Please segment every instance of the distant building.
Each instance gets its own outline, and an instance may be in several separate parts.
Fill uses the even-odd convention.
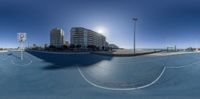
[[[32,48],[34,48],[38,47],[35,43],[34,45],[33,43]]]
[[[59,48],[63,46],[65,42],[64,39],[64,31],[62,29],[58,28],[55,28],[51,30],[50,33],[50,44],[51,46],[55,46],[55,47]]]
[[[184,50],[186,51],[195,51],[197,49],[190,47],[186,49]]]
[[[68,41],[67,41],[65,41],[65,45],[67,45],[68,47],[69,43]]]
[[[174,46],[168,46],[166,50],[169,52],[173,52],[177,51],[177,49],[176,45]]]
[[[200,52],[200,48],[196,48],[196,51],[199,52]]]
[[[100,49],[104,49],[108,45],[106,41],[106,37],[103,35],[91,30],[85,28],[79,27],[72,27],[70,33],[71,33],[70,38],[70,43],[76,45],[80,45],[82,49],[83,48],[88,48],[88,46],[95,46]]]
[[[109,48],[115,49],[119,49],[119,47],[117,45],[113,44],[109,44],[109,46],[108,44]]]
[[[44,48],[48,48],[49,47],[48,44],[44,44]]]

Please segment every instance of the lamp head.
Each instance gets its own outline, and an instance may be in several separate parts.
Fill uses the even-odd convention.
[[[134,21],[137,21],[139,19],[137,18],[133,18]]]

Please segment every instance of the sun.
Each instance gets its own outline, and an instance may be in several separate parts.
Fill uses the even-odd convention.
[[[100,29],[98,30],[97,31],[97,32],[102,34],[103,32],[104,34],[104,30]]]
[[[105,35],[107,31],[105,27],[96,27],[95,31],[98,33]]]

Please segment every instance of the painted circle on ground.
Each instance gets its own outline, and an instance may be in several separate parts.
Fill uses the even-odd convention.
[[[22,59],[12,59],[11,62],[12,64],[20,66],[27,66],[31,64],[32,64],[32,60],[26,59],[20,60]]]
[[[140,63],[142,62],[136,63],[138,62],[134,63],[121,64],[117,64],[104,61],[87,67],[78,65],[78,70],[80,74],[83,78],[86,81],[90,84],[96,87],[111,90],[133,90],[138,89],[145,88],[152,85],[153,84],[158,81],[164,72],[166,67],[162,64],[162,62],[157,61],[156,63],[154,60],[154,63],[150,62],[146,62]]]

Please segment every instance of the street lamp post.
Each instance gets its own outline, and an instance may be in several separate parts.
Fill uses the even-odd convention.
[[[23,60],[23,52],[24,48],[23,44],[27,38],[26,37],[26,33],[18,33],[17,36],[19,43],[20,41],[20,46],[21,56],[21,60]]]
[[[134,32],[133,39],[133,43],[134,55],[136,52],[136,48],[135,50],[136,44],[136,23],[138,19],[139,18],[133,18],[134,24]]]

